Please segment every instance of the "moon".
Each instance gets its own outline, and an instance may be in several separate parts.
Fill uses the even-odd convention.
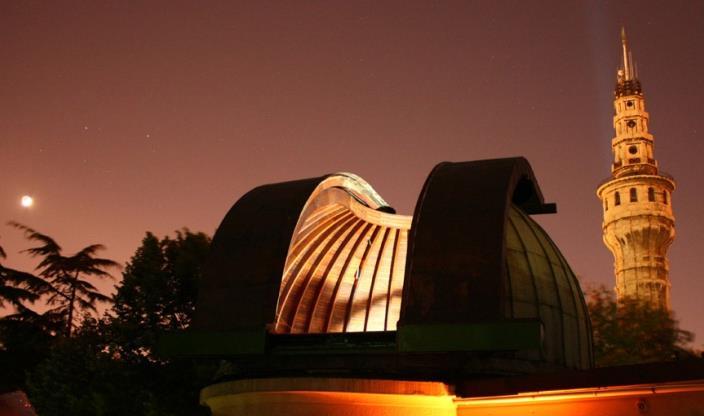
[[[24,195],[23,197],[22,195],[20,202],[21,206],[25,208],[29,208],[33,206],[34,202],[34,198],[28,195]]]

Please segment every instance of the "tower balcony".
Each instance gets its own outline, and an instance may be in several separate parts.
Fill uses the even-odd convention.
[[[614,178],[618,178],[626,176],[643,175],[658,175],[658,168],[655,160],[650,158],[644,159],[637,157],[626,159],[626,164],[621,161],[613,163],[612,174]]]
[[[607,177],[598,182],[597,188],[599,189],[609,182],[621,178],[631,176],[651,176],[660,177],[665,179],[672,184],[672,187],[674,191],[675,178],[669,173],[659,169],[657,169],[657,173],[653,174],[636,173],[635,175],[626,175],[622,174],[616,175],[616,171],[612,172],[612,176]],[[613,166],[619,168],[624,167],[622,163],[614,163]],[[654,159],[648,159],[650,161]]]

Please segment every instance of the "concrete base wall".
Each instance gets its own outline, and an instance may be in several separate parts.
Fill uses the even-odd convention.
[[[335,415],[358,416],[456,416],[456,408],[448,387],[444,383],[383,380],[307,378],[278,378],[267,379],[241,380],[217,384],[206,388],[201,392],[201,402],[210,408],[214,416],[251,415],[275,415],[298,416]]]
[[[647,385],[621,386],[546,391],[505,396],[458,398],[453,394],[452,387],[442,383],[386,380],[320,378],[274,378],[231,381],[210,386],[201,391],[201,402],[210,408],[214,416],[252,415],[320,416],[325,415],[365,416],[514,416],[537,415],[564,416],[639,416],[643,415],[662,416],[687,416],[704,415],[704,380],[681,383],[676,382]]]

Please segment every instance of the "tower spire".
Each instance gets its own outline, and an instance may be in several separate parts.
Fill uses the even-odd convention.
[[[623,60],[624,80],[627,81],[633,79],[632,73],[631,62],[632,58],[628,46],[627,38],[625,30],[625,27],[621,26],[621,38],[623,53]]]
[[[622,66],[617,69],[617,83],[615,93],[616,97],[643,93],[642,92],[640,82],[639,82],[635,65],[626,34],[625,27],[621,26],[621,33],[622,55]]]

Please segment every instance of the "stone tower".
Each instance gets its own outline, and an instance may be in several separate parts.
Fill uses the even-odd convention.
[[[648,132],[649,119],[641,86],[623,28],[621,34],[623,57],[622,68],[618,69],[614,102],[615,114],[613,121],[616,136],[612,139],[613,163],[611,169],[611,176],[598,187],[597,194],[602,201],[603,215],[603,240],[614,256],[617,299],[628,297],[648,302],[655,306],[670,309],[670,285],[667,251],[675,236],[671,194],[675,187],[674,179],[660,170],[654,156],[654,137]]]

